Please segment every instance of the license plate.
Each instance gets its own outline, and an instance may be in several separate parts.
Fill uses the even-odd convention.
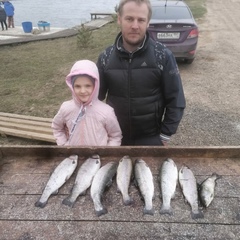
[[[180,35],[180,33],[178,32],[176,33],[157,33],[157,38],[160,39],[179,39]]]

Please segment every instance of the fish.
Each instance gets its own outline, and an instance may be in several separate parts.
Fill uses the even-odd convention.
[[[203,213],[200,210],[198,204],[198,199],[197,182],[195,177],[193,173],[189,167],[185,165],[181,167],[181,168],[179,171],[179,182],[184,196],[187,201],[190,205],[192,210],[191,213],[192,220],[193,219],[204,218],[204,217]]]
[[[85,195],[87,190],[91,185],[93,178],[97,172],[100,168],[101,165],[100,156],[96,154],[84,161],[82,165],[81,165],[79,169],[76,177],[75,182],[70,195],[62,201],[63,204],[68,206],[73,207],[74,204],[78,196],[83,195]]]
[[[124,156],[121,160],[120,158],[119,164],[117,170],[117,175],[116,179],[118,191],[120,191],[122,195],[124,205],[129,205],[133,203],[133,199],[129,196],[129,187],[132,175],[133,166],[131,158],[128,156]]]
[[[149,167],[145,161],[143,159],[139,158],[135,160],[134,169],[135,184],[139,189],[144,201],[145,205],[143,210],[143,214],[154,215],[153,203],[152,203],[154,195],[154,185],[152,173]]]
[[[90,193],[94,206],[95,212],[98,217],[107,213],[107,208],[103,206],[101,200],[102,200],[102,196],[107,186],[109,188],[112,183],[113,178],[116,174],[118,163],[113,161],[106,164],[99,169],[95,175],[93,179],[92,184],[90,189]]]
[[[55,169],[51,175],[46,185],[40,198],[35,204],[36,207],[44,208],[46,205],[49,197],[53,194],[57,194],[58,190],[71,176],[75,170],[77,166],[78,160],[78,156],[76,155],[72,155],[69,157],[64,159]]]
[[[168,158],[162,163],[162,165],[159,172],[159,176],[160,186],[162,198],[162,205],[160,210],[160,214],[166,214],[173,215],[173,211],[171,205],[171,199],[174,197],[176,189],[178,178],[178,171],[177,167],[175,163],[172,159]]]
[[[214,197],[214,193],[216,182],[217,180],[221,178],[221,176],[215,173],[213,173],[213,174],[202,182],[199,187],[199,195],[200,201],[205,208],[207,208],[210,204],[212,201]]]

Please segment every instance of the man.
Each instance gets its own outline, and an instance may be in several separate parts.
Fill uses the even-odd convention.
[[[118,9],[118,20],[121,30],[117,37],[114,45],[109,47],[100,55],[97,63],[99,70],[101,83],[100,88],[99,99],[103,100],[107,95],[106,102],[113,107],[117,116],[123,134],[122,145],[166,145],[172,135],[176,132],[182,117],[185,106],[185,99],[181,79],[176,61],[172,53],[166,47],[150,38],[147,30],[152,12],[149,0],[121,0]]]
[[[11,3],[7,0],[3,1],[5,11],[6,11],[8,22],[8,28],[12,27],[13,29],[14,27],[14,9],[15,11],[13,4]]]
[[[5,30],[9,30],[8,29],[6,21],[7,16],[5,11],[1,6],[1,2],[0,5],[0,21],[2,29],[3,32],[4,30],[4,24],[5,26]]]

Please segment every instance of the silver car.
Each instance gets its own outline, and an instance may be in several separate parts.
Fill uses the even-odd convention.
[[[183,1],[163,1],[151,1],[152,11],[153,11],[148,30],[149,33],[152,38],[161,42],[167,46],[173,53],[176,59],[177,60],[181,60],[189,64],[191,64],[194,60],[196,53],[198,38],[199,33],[197,25],[190,9],[187,4]]]

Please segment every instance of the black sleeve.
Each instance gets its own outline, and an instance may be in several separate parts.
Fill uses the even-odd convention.
[[[104,71],[103,58],[103,54],[105,53],[101,53],[98,58],[97,65],[99,72],[99,80],[100,84],[99,93],[99,97],[98,95],[99,100],[104,100],[106,96],[107,90],[108,89],[107,86],[106,81],[104,81],[105,77],[104,76]]]
[[[182,82],[177,64],[174,56],[170,50],[165,49],[165,57],[163,73],[163,86],[165,106],[165,113],[162,122],[161,133],[170,136],[176,132],[179,124],[182,118],[185,106],[186,106],[184,93],[183,89]]]

